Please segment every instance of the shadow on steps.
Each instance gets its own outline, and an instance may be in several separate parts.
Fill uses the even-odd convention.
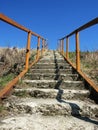
[[[63,100],[62,101],[63,90],[62,89],[58,89],[58,93],[56,97],[57,101],[61,103],[65,103],[70,105],[72,113],[71,111],[71,114],[72,116],[81,120],[91,123],[98,125],[98,121],[91,119],[90,118],[85,116],[81,116],[80,111],[81,110],[79,106],[77,104],[69,102],[67,102]]]

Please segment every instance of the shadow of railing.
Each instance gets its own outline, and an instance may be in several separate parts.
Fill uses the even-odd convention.
[[[63,91],[62,89],[58,88],[58,92],[56,98],[58,102],[62,103],[69,104],[71,108],[71,115],[74,117],[87,122],[98,125],[98,121],[91,119],[90,118],[86,116],[82,116],[80,113],[80,109],[81,110],[79,106],[75,103],[68,102],[62,99]]]
[[[90,119],[90,118],[86,116],[82,116],[80,113],[81,108],[75,103],[69,102],[65,100],[62,99],[62,98],[64,91],[64,90],[60,88],[61,84],[62,84],[63,80],[60,76],[60,67],[58,66],[58,62],[56,56],[54,51],[54,60],[56,68],[56,72],[55,75],[56,73],[55,80],[57,80],[57,82],[55,86],[55,89],[59,90],[58,91],[56,98],[56,100],[60,103],[64,103],[70,105],[71,109],[71,115],[74,117],[79,119],[93,124],[98,125],[98,121],[94,120],[95,119]]]

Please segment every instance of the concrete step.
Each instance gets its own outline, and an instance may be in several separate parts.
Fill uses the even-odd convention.
[[[67,63],[67,62],[63,60],[65,59],[57,59],[59,60],[53,59],[42,59],[38,62],[43,63]]]
[[[67,90],[61,89],[46,89],[32,88],[23,88],[19,89],[15,89],[13,95],[21,97],[27,97],[31,96],[29,97],[40,98],[45,98],[43,99],[50,98],[55,98],[59,100],[63,99],[62,98],[66,100],[80,99],[83,100],[88,97],[90,93],[89,92],[88,90],[75,90],[65,89]]]
[[[61,74],[59,73],[68,74],[74,74],[76,72],[72,69],[36,69],[32,68],[34,69],[30,69],[30,72],[35,73],[56,73]]]
[[[88,117],[98,117],[98,106],[94,104],[90,103],[92,102],[77,100],[64,100],[64,99],[57,101],[59,100],[53,99],[41,99],[43,98],[38,99],[32,98],[34,99],[30,98],[20,98],[16,97],[16,99],[14,96],[14,101],[10,100],[5,103],[5,105],[7,108],[8,109],[13,113],[23,114],[24,113],[32,114],[36,113],[36,114],[38,113],[39,115],[39,113],[45,116],[53,116],[57,115],[72,116],[70,115],[75,116],[76,116],[83,117],[81,116]],[[6,104],[7,102],[7,106]]]
[[[33,73],[27,73],[24,78],[25,79],[38,80],[44,80],[42,79],[47,80],[51,79],[54,80],[59,80],[64,79],[62,80],[67,80],[74,81],[72,80],[77,81],[81,79],[79,77],[78,74],[60,74],[56,73],[58,74],[50,73],[42,73],[44,74],[40,73],[35,73],[31,72]]]
[[[34,69],[35,68],[36,69],[70,69],[73,68],[69,65],[61,64],[55,65],[57,64],[52,65],[48,64],[47,65],[45,64],[41,64],[39,65],[40,64],[35,65]]]
[[[1,130],[97,130],[98,128],[98,120],[94,118],[82,117],[66,116],[44,116],[40,114],[31,114],[33,115],[29,114],[22,114],[20,115],[14,116],[10,116],[10,117],[3,120],[2,121],[0,126]]]
[[[81,89],[81,90],[85,88],[84,83],[83,81],[71,81],[57,80],[23,80],[22,82],[26,84],[27,84],[27,86],[39,88],[53,88],[60,89],[58,88],[71,89]]]
[[[79,75],[74,73],[76,73],[64,59],[59,53],[52,51],[48,51],[45,55],[35,66],[35,68],[33,67],[29,71],[23,79],[22,81],[17,84],[11,96],[10,96],[6,99],[4,99],[4,107],[8,112],[9,113],[8,117],[5,117],[5,120],[0,121],[0,130],[20,130],[18,129],[25,130],[29,129],[32,130],[93,130],[98,129],[98,106],[94,102],[89,99],[89,92],[86,88],[85,90],[85,85],[83,81],[80,81]],[[55,65],[57,66],[55,69]],[[59,67],[59,69],[56,68]]]
[[[42,66],[59,66],[61,65],[66,66],[64,65],[69,66],[71,66],[69,64],[65,62],[63,63],[60,62],[58,63],[53,62],[45,63],[38,62],[36,65],[40,66],[44,65]]]
[[[5,65],[5,63],[0,61],[0,65],[3,66],[1,65]]]

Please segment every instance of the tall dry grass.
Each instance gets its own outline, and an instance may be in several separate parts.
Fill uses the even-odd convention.
[[[91,77],[91,81],[92,79],[97,85],[98,83],[98,50],[96,51],[90,52],[88,51],[84,52],[80,52],[80,57],[81,71],[85,73],[90,79]],[[69,58],[71,62],[75,65],[76,65],[76,53],[74,52],[70,52],[69,54]]]
[[[14,47],[12,48],[0,48],[0,87],[1,89],[3,85],[4,86],[11,80],[15,77],[24,69],[25,65],[26,51],[25,49],[21,49]],[[28,62],[32,62],[32,61],[34,58],[36,50],[31,50],[30,53],[30,61]]]
[[[25,49],[20,49],[15,47],[13,48],[0,48],[0,65],[2,66],[1,69],[3,66],[4,70],[6,68],[14,68],[14,69],[18,67],[23,67],[25,65],[26,51]],[[36,50],[31,50],[30,53],[30,61],[31,63],[33,59],[34,61],[34,57],[36,53]]]
[[[19,74],[21,70],[23,65],[24,65],[25,61],[25,52],[22,48],[21,50],[15,47],[13,48],[0,48],[0,88],[1,90],[3,86],[4,86],[17,75]]]
[[[0,62],[3,62],[5,64],[9,64],[7,65],[12,66],[16,63],[24,63],[25,61],[25,50],[24,49],[20,49],[13,47],[15,48],[0,48]]]
[[[88,75],[90,79],[91,78],[97,85],[98,83],[98,51],[91,52],[87,51],[87,52],[82,53],[80,60],[81,58],[81,69],[86,75],[87,73],[87,77]]]

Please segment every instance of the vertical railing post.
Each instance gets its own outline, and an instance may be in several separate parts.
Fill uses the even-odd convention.
[[[68,53],[69,49],[69,39],[70,38],[66,37],[66,59],[70,58],[69,57],[69,51]]]
[[[77,71],[80,71],[80,55],[79,42],[79,32],[76,32],[76,67]]]
[[[45,45],[46,50],[48,50],[48,44],[47,39]]]
[[[64,39],[62,39],[62,55],[64,55]]]
[[[40,52],[39,53],[40,45],[40,37],[38,37],[38,41],[37,48],[37,53],[36,60],[40,59],[39,58]]]
[[[61,44],[59,39],[59,54],[61,50]]]
[[[62,40],[60,40],[60,54],[62,51]]]
[[[25,69],[28,69],[29,67],[29,63],[30,51],[30,46],[31,36],[31,32],[28,32],[27,47],[26,48],[26,58]]]
[[[43,45],[43,51],[45,51],[45,40],[44,38]]]
[[[45,48],[47,51],[48,48],[47,39],[45,42]]]
[[[46,49],[46,39],[44,42],[44,52]]]
[[[60,39],[58,43],[58,49],[60,53]]]
[[[58,40],[57,44],[57,48],[58,52],[60,51],[59,40]]]
[[[63,48],[62,43],[62,39],[61,41],[61,53],[62,55]]]
[[[44,39],[42,39],[42,54],[43,56],[44,48]]]

